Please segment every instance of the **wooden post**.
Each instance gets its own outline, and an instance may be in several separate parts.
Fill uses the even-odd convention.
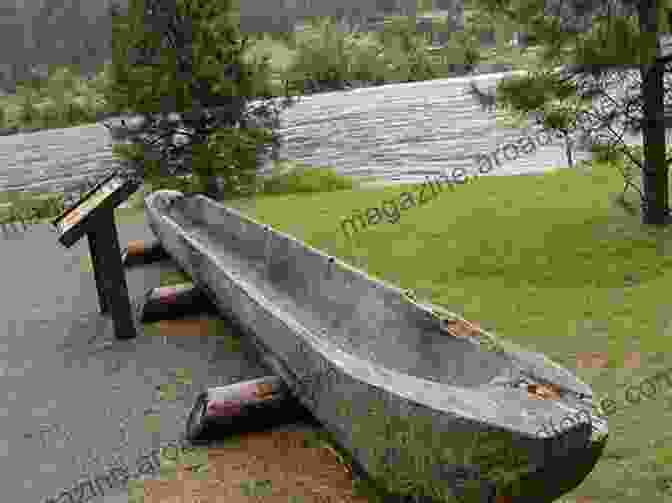
[[[111,209],[100,214],[96,219],[96,223],[87,234],[89,238],[90,252],[94,261],[94,269],[99,297],[101,312],[111,311],[116,339],[126,339],[136,337],[137,335],[125,277],[125,273],[121,261],[121,256],[117,230],[114,220],[113,210]]]
[[[106,291],[103,282],[104,280],[101,273],[102,269],[102,266],[99,262],[100,245],[95,234],[89,232],[87,236],[89,243],[89,251],[93,266],[94,275],[97,289],[100,309],[100,314],[105,314],[109,313],[109,304]]]

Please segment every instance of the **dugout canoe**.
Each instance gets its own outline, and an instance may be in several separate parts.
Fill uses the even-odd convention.
[[[437,501],[494,501],[494,494],[512,494],[515,501],[551,501],[580,483],[593,468],[604,447],[608,433],[607,422],[597,406],[591,388],[566,369],[538,353],[527,351],[440,307],[416,302],[403,291],[383,282],[292,237],[264,225],[205,196],[163,190],[149,194],[145,201],[148,224],[165,249],[212,299],[221,313],[237,322],[272,369],[329,432],[336,443],[352,454],[353,464],[391,493],[431,495]]]

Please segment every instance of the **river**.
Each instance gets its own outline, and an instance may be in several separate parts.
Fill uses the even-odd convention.
[[[457,168],[474,169],[473,155],[493,152],[496,148],[521,137],[523,130],[502,127],[503,112],[484,111],[466,89],[472,79],[482,90],[492,90],[498,81],[511,73],[496,73],[484,75],[380,86],[305,96],[295,105],[282,113],[280,131],[285,141],[280,157],[315,165],[331,165],[340,173],[357,177],[375,177],[378,183],[400,183],[421,181],[426,176]],[[0,137],[0,161],[4,167],[0,174],[0,187],[4,190],[40,190],[59,191],[88,177],[105,174],[117,164],[111,150],[113,142],[106,127],[100,123]],[[549,169],[568,167],[562,141],[556,140],[551,145],[538,148],[530,154],[521,154],[516,160],[506,161],[500,156],[501,165],[490,173],[494,176],[539,173]],[[588,153],[579,151],[574,154],[576,160],[590,158]],[[627,143],[641,143],[641,138],[630,137]]]

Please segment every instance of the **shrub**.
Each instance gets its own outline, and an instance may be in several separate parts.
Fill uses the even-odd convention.
[[[67,66],[57,67],[50,71],[48,79],[46,83],[46,89],[50,97],[54,99],[60,99],[68,91],[72,91],[78,89],[81,85],[78,76],[74,74],[72,69]]]
[[[351,36],[351,76],[353,80],[359,80],[369,82],[384,82],[386,77],[389,73],[386,68],[386,63],[383,57],[385,50],[384,46],[375,33],[369,33],[365,34],[356,34]]]
[[[86,122],[93,122],[97,121],[99,116],[107,111],[106,103],[95,93],[90,91],[81,96],[81,106],[86,116]]]
[[[458,56],[457,57],[460,62],[473,67],[479,63],[482,59],[481,55],[480,44],[477,37],[474,33],[467,31],[457,32],[451,35],[449,44],[456,48],[458,52]]]
[[[267,36],[272,40],[277,42],[281,42],[285,44],[289,47],[293,46],[295,42],[295,35],[294,31],[289,30],[287,31],[275,31],[264,34],[259,37],[262,39]]]
[[[85,123],[92,122],[94,118],[94,111],[89,109],[85,106],[74,100],[67,101],[65,113],[66,121],[67,126]]]
[[[354,188],[354,182],[350,177],[346,177],[338,174],[331,168],[320,168],[301,166],[286,170],[280,165],[271,176],[260,183],[258,193],[278,195],[283,194],[326,192],[342,190],[348,190]]]
[[[37,202],[35,207],[36,213],[38,218],[54,218],[63,212],[65,208],[64,196],[61,194],[54,194]]]
[[[381,33],[345,33],[337,28],[335,21],[331,18],[317,18],[312,20],[309,28],[297,35],[297,57],[289,72],[289,81],[303,85],[302,89],[318,88],[339,89],[349,80],[358,80],[379,83],[393,81],[408,82],[438,77],[427,50],[429,45],[424,36],[417,34],[413,20],[409,18],[399,18],[387,23]]]
[[[40,112],[40,117],[45,127],[50,128],[54,128],[58,127],[63,126],[62,113],[59,107],[56,103],[50,102],[45,105]]]
[[[439,75],[434,69],[428,49],[430,45],[425,36],[417,31],[417,27],[415,19],[411,17],[399,17],[386,21],[382,31],[378,33],[379,40],[386,49],[383,54],[384,67],[395,76],[394,80],[399,80],[404,82],[425,80],[435,78]]]
[[[27,90],[21,91],[20,109],[18,119],[21,124],[30,125],[39,118],[39,111],[35,104],[35,97],[33,93]]]
[[[350,75],[350,57],[346,40],[345,34],[338,29],[333,19],[327,17],[311,19],[311,28],[307,29],[297,36],[296,46],[297,50],[295,60],[288,70],[288,80],[300,89],[306,90],[319,85],[334,88],[341,88]]]
[[[64,211],[64,199],[62,195],[54,194],[50,194],[46,197],[41,197],[27,196],[20,193],[9,199],[12,204],[6,212],[4,212],[0,221],[3,223],[21,223],[25,231],[28,225],[35,223],[40,220],[55,217]]]

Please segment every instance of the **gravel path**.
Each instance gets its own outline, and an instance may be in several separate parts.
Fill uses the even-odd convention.
[[[307,96],[281,116],[281,131],[286,143],[281,150],[281,157],[314,165],[331,165],[340,173],[355,176],[375,176],[387,183],[419,181],[427,175],[438,174],[439,170],[457,168],[474,169],[473,156],[494,151],[497,147],[519,138],[523,132],[513,129],[504,129],[497,118],[502,112],[483,111],[466,89],[469,82],[473,79],[482,90],[493,89],[497,81],[512,73],[498,73],[471,77],[463,77],[356,89],[351,91],[323,93]],[[113,143],[107,129],[101,122],[90,125],[0,137],[0,162],[5,168],[0,175],[0,189],[26,188],[58,190],[87,176],[104,173],[115,165],[111,149]],[[492,175],[532,174],[556,167],[567,167],[562,142],[557,142],[512,161],[505,161]],[[576,152],[576,159],[587,159],[586,152]],[[107,123],[118,124],[120,120],[110,119]],[[636,137],[628,140],[640,142]]]
[[[114,340],[110,319],[99,314],[93,273],[82,268],[82,258],[89,254],[86,239],[69,249],[63,248],[47,224],[38,224],[25,234],[1,241],[3,259],[0,263],[0,273],[6,285],[0,317],[0,484],[3,490],[2,501],[43,503],[81,500],[58,495],[60,491],[70,489],[79,479],[104,474],[116,456],[124,466],[134,467],[139,456],[165,442],[178,440],[185,428],[185,417],[193,404],[196,393],[209,387],[267,375],[267,371],[239,353],[226,350],[222,337],[171,336],[166,338],[140,334],[137,338],[127,341]],[[162,271],[176,271],[174,263],[168,261],[126,271],[130,298],[135,299],[159,284]],[[134,239],[150,239],[154,236],[144,221],[117,220],[121,246]],[[92,498],[91,503],[116,503],[129,500],[125,489],[108,489],[106,498]],[[175,396],[161,401],[157,390],[158,385],[175,386]],[[174,373],[179,368],[191,373],[191,384],[178,384]]]

